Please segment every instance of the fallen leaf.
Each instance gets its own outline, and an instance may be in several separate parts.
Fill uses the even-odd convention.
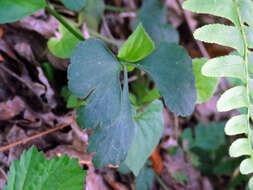
[[[0,26],[0,39],[3,35],[3,30]]]
[[[159,152],[159,147],[157,146],[153,152],[150,157],[150,159],[152,162],[152,166],[157,174],[160,175],[162,173],[163,167],[163,162],[161,156]]]

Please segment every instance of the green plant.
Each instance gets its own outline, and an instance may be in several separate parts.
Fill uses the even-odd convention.
[[[252,95],[252,78],[251,80],[252,72],[252,52],[249,48],[253,48],[253,42],[252,38],[253,32],[253,2],[250,0],[207,0],[203,1],[199,0],[188,0],[183,5],[184,8],[191,11],[199,13],[212,14],[216,16],[224,17],[232,22],[234,26],[228,26],[221,24],[212,24],[201,27],[195,31],[194,36],[197,39],[209,43],[215,43],[233,48],[237,51],[237,55],[231,55],[215,58],[210,60],[203,66],[202,71],[203,74],[210,77],[230,77],[239,79],[244,83],[242,85],[234,87],[228,90],[222,95],[217,103],[217,109],[220,111],[227,111],[243,107],[247,107],[247,113],[232,117],[227,123],[225,127],[225,131],[227,135],[232,135],[245,134],[246,137],[238,139],[231,144],[229,151],[230,156],[235,157],[245,155],[250,156],[241,162],[240,168],[241,174],[248,174],[253,172],[253,162],[252,139],[252,126],[249,119],[252,117],[252,105],[251,101]],[[249,185],[250,189],[253,189],[253,178],[250,178]]]
[[[67,155],[64,155],[60,157],[56,157],[51,160],[46,160],[42,152],[38,152],[36,148],[32,147],[28,151],[23,153],[20,160],[14,160],[11,165],[10,171],[8,175],[8,182],[3,188],[3,190],[28,190],[32,189],[41,190],[79,190],[84,188],[84,181],[86,172],[79,168],[78,161],[77,159],[69,159]]]
[[[133,172],[136,177],[157,144],[162,134],[164,124],[163,117],[163,105],[161,101],[156,99],[163,95],[165,103],[171,111],[178,115],[185,116],[190,115],[193,111],[197,96],[194,73],[193,72],[191,59],[184,48],[170,41],[167,34],[173,30],[174,34],[177,35],[170,25],[166,25],[166,8],[155,0],[147,0],[142,9],[138,14],[138,22],[140,22],[135,30],[121,47],[117,56],[112,53],[101,40],[92,38],[85,40],[82,34],[79,30],[69,23],[43,0],[0,0],[0,23],[13,22],[19,20],[44,8],[51,14],[61,22],[59,29],[62,35],[62,39],[53,38],[49,40],[48,46],[52,53],[61,58],[67,58],[71,55],[70,59],[71,63],[68,69],[68,84],[71,94],[65,94],[72,107],[77,108],[77,123],[83,128],[94,130],[93,134],[89,138],[88,152],[96,154],[93,157],[93,162],[96,167],[101,167],[109,164],[118,165],[124,162]],[[129,99],[128,78],[127,68],[130,66],[145,71],[153,80],[157,86],[146,99],[139,102],[135,105],[131,106]],[[143,13],[143,9],[151,10],[153,6],[161,21],[155,24],[153,28],[147,23],[148,16]],[[85,6],[84,1],[71,1],[71,6],[64,1],[63,2],[68,7],[75,10],[76,5],[72,4],[76,2],[84,3],[84,10]],[[149,37],[148,33],[152,34],[153,29],[159,33],[158,36]],[[123,68],[123,84],[123,90],[121,86],[120,76]],[[99,36],[103,39],[108,42],[112,41]],[[11,10],[11,15],[5,10]],[[84,106],[82,99],[86,101]]]

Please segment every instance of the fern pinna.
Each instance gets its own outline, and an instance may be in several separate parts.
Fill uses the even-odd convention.
[[[235,140],[230,147],[229,151],[230,157],[248,156],[240,163],[240,170],[242,174],[246,174],[253,173],[253,128],[250,122],[253,115],[252,109],[253,107],[252,101],[253,95],[253,52],[249,49],[253,47],[253,0],[188,0],[184,2],[183,7],[188,10],[198,13],[206,14],[210,14],[228,19],[234,24],[230,26],[221,24],[212,24],[201,27],[194,32],[194,37],[199,40],[209,43],[216,43],[224,46],[228,46],[235,49],[237,52],[230,55],[215,58],[210,60],[203,66],[202,71],[203,74],[210,77],[230,77],[240,79],[243,83],[243,85],[234,87],[226,91],[220,98],[217,103],[217,107],[218,111],[227,111],[244,107],[248,108],[246,114],[243,114],[232,117],[227,123],[225,129],[225,133],[228,135],[232,135],[245,134],[246,137]],[[250,178],[249,185],[250,189],[253,189],[253,177]]]

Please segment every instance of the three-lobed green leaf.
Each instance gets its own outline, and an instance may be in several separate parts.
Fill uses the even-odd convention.
[[[60,156],[62,157],[57,157],[51,160],[46,160],[43,153],[38,152],[36,148],[32,147],[28,151],[23,153],[20,160],[14,160],[11,165],[10,171],[9,171],[7,184],[2,188],[5,190],[53,190],[79,190],[84,188],[85,171],[79,168],[78,159],[71,159],[66,155]]]

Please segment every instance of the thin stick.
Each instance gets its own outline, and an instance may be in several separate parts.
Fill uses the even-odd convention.
[[[123,13],[121,12],[135,12],[133,10],[129,10],[124,8],[112,6],[110,5],[105,5],[105,10],[117,12]]]
[[[103,36],[95,31],[91,29],[88,29],[89,33],[96,38],[100,39],[108,43],[117,47],[120,47],[120,43],[117,42],[108,38]]]
[[[70,123],[65,123],[65,124],[58,126],[52,129],[50,129],[46,131],[40,133],[30,137],[23,139],[11,144],[1,147],[0,148],[0,152],[2,152],[21,144],[24,144],[30,141],[43,136],[54,132],[69,126],[72,124]]]
[[[158,174],[155,174],[156,178],[158,182],[164,190],[170,190],[169,186],[168,188],[167,186],[163,181]]]
[[[45,9],[51,14],[65,27],[78,39],[82,41],[86,41],[85,40],[84,36],[79,33],[69,24],[65,21],[63,17],[54,10],[52,9],[47,5],[46,5]]]
[[[181,5],[184,2],[181,0],[176,0],[177,3],[180,9],[187,24],[189,29],[190,29],[191,33],[192,34],[193,34],[195,29],[194,27],[190,25],[190,21],[191,17],[190,19],[189,15],[187,15]],[[197,40],[195,40],[196,43],[199,49],[203,56],[203,57],[207,58],[211,58],[210,57],[205,47],[204,48],[204,44],[201,41]]]

